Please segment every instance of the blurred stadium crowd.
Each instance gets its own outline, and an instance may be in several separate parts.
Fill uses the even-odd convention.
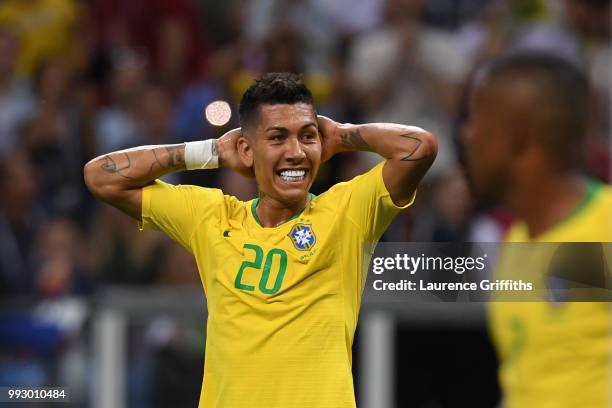
[[[342,122],[396,122],[415,125],[434,131],[440,141],[440,154],[413,210],[400,217],[386,235],[386,240],[449,241],[498,241],[508,220],[502,212],[472,197],[461,166],[461,133],[467,85],[476,66],[497,55],[517,48],[543,48],[566,56],[586,68],[593,83],[595,106],[586,164],[593,175],[609,180],[609,90],[610,54],[608,1],[468,0],[457,1],[389,0],[232,1],[192,0],[89,0],[5,0],[0,8],[0,293],[47,297],[91,293],[102,283],[145,285],[160,284],[200,284],[191,256],[159,234],[140,234],[133,222],[115,210],[95,202],[82,184],[82,165],[101,153],[144,144],[174,143],[216,137],[238,125],[235,112],[227,126],[216,127],[207,122],[202,112],[211,101],[227,100],[233,108],[250,82],[264,71],[301,71],[315,95],[319,112]],[[171,181],[217,187],[246,200],[257,194],[254,183],[228,171],[177,174]],[[365,154],[340,155],[321,170],[315,193],[364,171],[378,159]]]
[[[608,0],[227,0],[5,0],[0,3],[0,299],[15,296],[38,299],[92,294],[104,284],[145,285],[201,285],[192,256],[159,233],[140,234],[134,222],[114,209],[96,202],[83,186],[82,166],[95,156],[118,149],[148,144],[173,143],[218,137],[239,123],[235,110],[244,89],[264,71],[302,72],[315,97],[319,112],[342,122],[396,122],[419,126],[432,131],[440,140],[439,157],[419,192],[416,205],[396,219],[383,239],[391,241],[499,241],[510,220],[503,210],[472,195],[462,167],[461,138],[468,84],[476,67],[495,56],[521,48],[540,48],[563,55],[585,68],[592,82],[594,107],[584,167],[595,177],[610,181],[609,82],[611,56]],[[212,186],[246,200],[257,195],[255,183],[224,169],[211,172],[188,172],[172,175],[171,182]],[[339,155],[323,167],[313,192],[318,193],[371,167],[378,159],[365,153]],[[212,126],[203,116],[204,107],[216,100],[228,101],[235,112],[225,126]]]

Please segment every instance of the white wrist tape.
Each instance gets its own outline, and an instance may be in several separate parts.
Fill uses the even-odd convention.
[[[186,142],[185,145],[185,155],[184,157],[187,170],[204,169],[211,169],[218,168],[218,162],[217,139],[209,139],[204,141]]]

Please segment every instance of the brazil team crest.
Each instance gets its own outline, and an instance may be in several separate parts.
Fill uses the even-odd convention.
[[[299,250],[307,250],[311,249],[314,245],[316,241],[316,237],[312,229],[311,225],[307,224],[303,224],[297,223],[292,228],[288,235],[292,241],[295,247]]]

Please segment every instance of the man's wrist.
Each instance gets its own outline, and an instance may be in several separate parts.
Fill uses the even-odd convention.
[[[335,130],[335,135],[336,151],[338,152],[369,151],[368,150],[360,132],[360,125],[348,123],[338,123]]]
[[[203,141],[189,142],[185,142],[185,153],[184,157],[185,161],[185,166],[187,170],[206,169],[213,169],[219,167],[219,161],[218,144],[216,139],[208,139]]]

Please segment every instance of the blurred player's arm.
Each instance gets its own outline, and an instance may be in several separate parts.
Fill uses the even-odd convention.
[[[179,144],[144,146],[114,152],[99,156],[86,164],[84,168],[84,177],[86,185],[95,197],[119,209],[137,220],[141,221],[142,201],[142,188],[153,183],[158,178],[173,172],[186,170],[185,157],[185,144]],[[219,166],[228,167],[248,176],[249,170],[245,169],[238,157],[236,150],[236,143],[240,134],[240,129],[234,129],[213,142],[219,156]]]
[[[338,153],[348,151],[365,151],[374,152],[387,159],[386,163],[383,169],[383,178],[386,186],[394,203],[400,206],[409,203],[419,183],[432,164],[437,154],[437,142],[434,135],[418,127],[385,123],[376,123],[359,125],[347,124],[341,124],[323,116],[319,116],[319,129],[322,135],[323,143],[323,161]]]

